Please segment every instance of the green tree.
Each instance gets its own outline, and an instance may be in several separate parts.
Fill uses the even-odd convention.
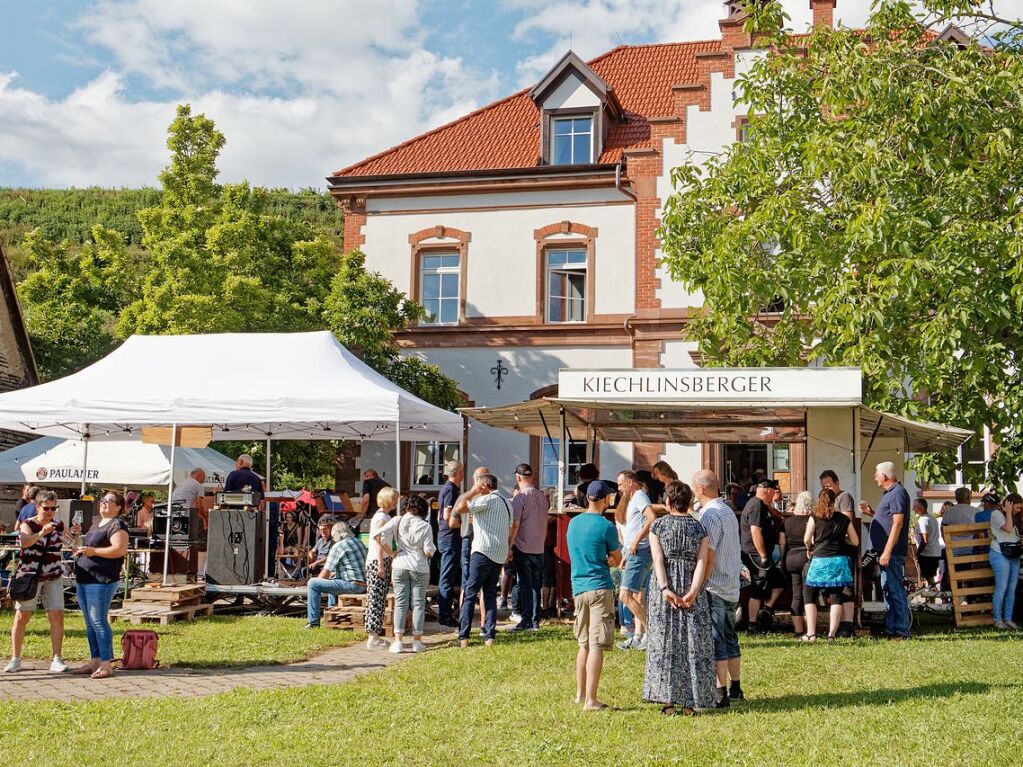
[[[995,482],[1014,482],[1023,464],[1023,394],[1018,379],[1023,351],[1023,66],[1018,21],[1008,20],[987,29],[986,47],[971,39],[961,45],[936,39],[949,17],[977,10],[964,0],[926,1],[923,24],[903,1],[881,0],[864,31],[816,29],[808,41],[791,38],[777,3],[751,7],[750,27],[770,50],[738,81],[737,96],[750,113],[746,140],[701,165],[690,162],[672,172],[677,191],[665,204],[661,234],[666,264],[673,278],[704,295],[704,309],[687,330],[710,365],[799,365],[806,356],[816,363],[862,366],[866,403],[891,411],[972,428],[988,425],[1002,445],[990,469]],[[922,456],[915,465],[924,481],[951,467],[954,456]]]
[[[271,192],[245,183],[218,185],[216,160],[226,141],[208,117],[192,114],[189,105],[181,105],[169,129],[170,163],[160,175],[163,194],[159,205],[139,211],[143,246],[152,260],[139,297],[122,312],[117,328],[119,335],[245,331],[299,331],[319,328],[323,302],[339,263],[335,244],[306,224],[271,213]]]
[[[115,346],[114,325],[141,267],[126,251],[123,240],[117,232],[97,225],[92,228],[89,241],[80,249],[48,240],[35,230],[26,235],[23,246],[32,268],[31,274],[18,285],[18,293],[41,377],[44,381],[70,374],[102,357]]]

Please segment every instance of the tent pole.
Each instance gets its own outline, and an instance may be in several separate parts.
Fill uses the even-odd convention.
[[[85,494],[86,494],[88,457],[89,437],[90,437],[88,424],[86,424],[85,433],[83,436],[83,442],[84,446],[83,451],[83,460],[81,484],[80,498],[84,498]]]
[[[172,530],[172,511],[171,500],[173,495],[174,483],[175,453],[177,437],[177,424],[175,423],[172,428],[170,451],[170,468],[168,486],[168,495],[166,509],[166,521],[162,585],[165,586],[169,585],[168,580],[170,548],[170,542]]]
[[[268,431],[268,435],[266,441],[266,491],[269,496],[272,489],[271,472],[271,438]]]
[[[562,406],[559,410],[560,420],[559,448],[558,457],[558,481],[556,493],[558,511],[564,510],[564,488],[566,476],[566,450],[565,439],[566,429],[565,410]]]
[[[400,415],[396,417],[395,426],[395,487],[400,499],[402,484],[400,458],[400,448],[401,444],[400,435]]]

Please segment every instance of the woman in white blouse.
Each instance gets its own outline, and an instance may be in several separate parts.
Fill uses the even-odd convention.
[[[394,559],[392,578],[395,592],[394,625],[394,640],[389,649],[393,654],[403,652],[403,639],[410,600],[412,607],[413,635],[412,652],[420,652],[426,649],[421,640],[425,620],[426,590],[429,579],[430,559],[436,550],[430,525],[426,518],[428,514],[428,502],[421,496],[411,496],[402,500],[400,516],[389,523],[388,529],[393,529],[398,551]]]
[[[368,649],[387,648],[388,644],[383,638],[383,622],[387,592],[391,584],[392,572],[392,561],[395,554],[391,546],[393,542],[392,515],[398,504],[399,496],[397,490],[387,486],[379,491],[377,498],[378,509],[373,516],[370,523],[368,552],[366,561],[367,593],[366,609],[364,617]]]

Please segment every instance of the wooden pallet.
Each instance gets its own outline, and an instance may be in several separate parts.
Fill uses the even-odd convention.
[[[161,625],[166,625],[181,620],[193,620],[198,616],[208,616],[213,614],[213,604],[198,604],[175,608],[155,609],[150,605],[130,605],[109,612],[110,617],[124,620],[136,625],[146,622],[157,622]]]
[[[989,563],[988,552],[991,541],[991,531],[988,522],[964,525],[944,526],[942,532],[945,540],[949,582],[951,587],[954,620],[957,627],[993,625],[993,611],[994,575]],[[968,550],[959,555],[954,552],[956,548]],[[984,550],[980,553],[975,552],[979,548]]]
[[[194,584],[173,585],[163,586],[159,584],[147,584],[146,586],[134,590],[131,597],[132,601],[190,603],[201,599],[205,593],[205,586]]]
[[[323,625],[333,628],[362,628],[364,625],[367,595],[363,594],[355,595],[339,595],[337,606],[327,608],[323,614]],[[389,592],[386,596],[383,618],[384,634],[388,637],[393,637],[393,626],[394,592]],[[426,616],[427,620],[437,620],[438,616],[427,601]],[[427,599],[437,594],[437,587],[427,587]],[[406,634],[411,632],[411,609],[406,622]]]

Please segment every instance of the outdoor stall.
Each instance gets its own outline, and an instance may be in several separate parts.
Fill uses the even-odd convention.
[[[560,515],[558,546],[560,589],[566,588],[568,564],[564,535],[572,508],[565,502],[567,442],[585,440],[589,461],[597,442],[739,444],[783,443],[800,447],[793,471],[807,489],[814,489],[821,470],[832,469],[857,499],[876,506],[881,492],[872,479],[874,466],[881,461],[893,461],[902,477],[907,453],[954,450],[972,435],[969,431],[933,423],[913,421],[862,405],[862,376],[859,368],[709,368],[672,370],[664,369],[561,370],[557,396],[496,407],[464,408],[462,412],[489,426],[516,430],[557,444],[559,479],[551,512]]]
[[[223,334],[180,336],[133,336],[102,360],[70,376],[31,388],[0,394],[0,428],[83,442],[81,476],[87,478],[91,464],[90,447],[102,442],[136,441],[140,452],[148,441],[169,446],[168,498],[172,496],[183,446],[203,447],[212,440],[266,440],[268,478],[274,440],[350,440],[391,442],[398,453],[402,441],[462,439],[463,417],[435,407],[393,384],[345,349],[329,331],[286,334]],[[300,361],[298,373],[269,375],[259,360],[285,358]],[[121,373],[125,370],[151,371],[144,387]],[[164,579],[166,584],[170,536],[165,536]],[[265,525],[255,533],[267,546]],[[400,476],[395,483],[400,492]]]

